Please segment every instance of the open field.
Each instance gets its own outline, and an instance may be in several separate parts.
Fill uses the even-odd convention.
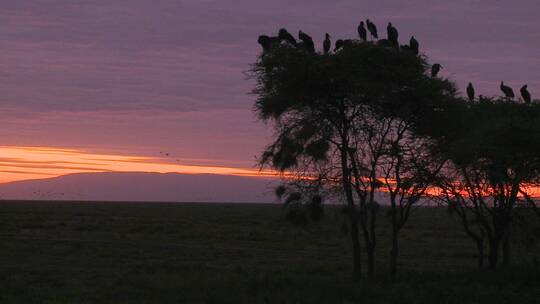
[[[456,219],[450,218],[444,209],[417,209],[402,233],[399,280],[395,284],[388,281],[385,269],[389,251],[387,221],[381,211],[378,251],[378,277],[376,281],[355,284],[350,281],[350,259],[349,238],[340,234],[341,216],[336,208],[328,208],[326,218],[322,223],[299,227],[286,222],[282,209],[274,205],[111,203],[4,202],[0,204],[0,303],[532,303],[540,299],[540,268],[533,263],[533,256],[540,258],[540,246],[526,248],[520,243],[514,244],[514,268],[496,273],[477,272],[474,245],[464,234]]]

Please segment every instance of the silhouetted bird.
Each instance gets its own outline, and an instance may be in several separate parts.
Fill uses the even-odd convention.
[[[418,55],[419,51],[419,44],[417,40],[416,40],[413,35],[410,39],[409,46],[412,51],[417,55]]]
[[[262,35],[258,37],[258,43],[262,46],[263,50],[264,53],[271,51],[272,45],[280,42],[278,37],[271,37],[264,35]]]
[[[298,36],[299,34],[299,38],[302,42],[304,47],[308,50],[312,52],[315,52],[314,42],[310,36],[300,30]]]
[[[523,99],[526,104],[530,104],[531,102],[531,96],[527,89],[527,85],[523,85],[520,89],[520,92]]]
[[[504,93],[507,98],[514,98],[515,96],[512,88],[508,86],[504,85],[503,81],[501,81],[500,88],[500,90]]]
[[[343,46],[343,41],[342,39],[338,39],[337,41],[336,39],[335,45],[334,52],[342,48]]]
[[[284,28],[283,28],[279,30],[278,36],[280,40],[281,41],[285,41],[295,46],[297,45],[297,42],[293,36]]]
[[[373,39],[378,39],[378,34],[376,25],[373,23],[368,19],[366,21],[367,28],[371,35]]]
[[[467,94],[468,97],[470,101],[474,101],[475,97],[475,91],[473,86],[472,83],[469,83],[466,90]]]
[[[327,32],[325,35],[325,39],[323,43],[324,54],[328,54],[330,50],[331,46],[330,36]]]
[[[437,76],[439,72],[443,67],[440,64],[436,63],[432,65],[431,70],[431,76],[433,77],[437,77]]]
[[[398,32],[396,28],[394,27],[393,26],[391,22],[389,22],[387,26],[387,37],[390,42],[396,46],[398,45]]]
[[[360,39],[365,42],[366,40],[367,42],[367,31],[364,25],[364,23],[365,22],[361,21],[357,29]]]
[[[270,51],[271,46],[270,45],[270,37],[269,37],[265,35],[260,35],[257,40],[259,44],[260,44],[263,49],[264,52],[266,52]]]

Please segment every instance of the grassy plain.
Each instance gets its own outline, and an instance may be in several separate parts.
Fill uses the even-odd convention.
[[[340,232],[342,217],[337,208],[327,207],[325,220],[318,224],[296,227],[285,220],[284,212],[276,205],[224,204],[108,203],[43,202],[2,202],[0,206],[0,303],[461,303],[534,303],[540,299],[540,269],[533,261],[535,256],[540,258],[540,246],[528,247],[517,241],[514,247],[514,267],[497,272],[477,271],[474,244],[465,236],[458,222],[441,209],[427,208],[417,209],[402,233],[398,280],[392,284],[386,276],[389,247],[388,220],[381,214],[379,222],[377,280],[352,283],[350,279],[351,252],[348,238]]]

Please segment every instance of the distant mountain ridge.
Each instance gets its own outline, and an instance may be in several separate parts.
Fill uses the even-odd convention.
[[[9,200],[58,200],[103,201],[195,202],[212,202],[269,203],[277,201],[271,189],[279,182],[275,179],[265,178],[207,174],[152,173],[140,172],[106,172],[104,173],[80,173],[45,179],[20,181],[3,184],[0,184],[0,199]]]

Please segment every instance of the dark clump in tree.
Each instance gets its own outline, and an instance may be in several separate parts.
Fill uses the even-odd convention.
[[[318,222],[324,217],[323,200],[323,196],[319,193],[319,189],[314,187],[309,187],[309,184],[291,181],[290,183],[281,185],[275,188],[276,197],[283,202],[283,206],[286,211],[286,218],[294,224],[305,224],[309,221]]]

